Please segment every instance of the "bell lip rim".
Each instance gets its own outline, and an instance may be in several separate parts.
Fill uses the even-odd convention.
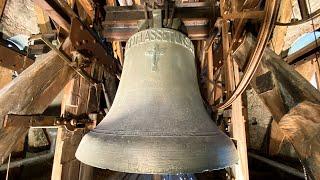
[[[131,158],[127,159],[120,156],[121,152],[120,151],[118,155],[114,154],[114,155],[111,154],[118,151],[112,150],[115,146],[111,145],[106,142],[102,143],[106,145],[98,148],[96,145],[97,141],[90,145],[88,144],[83,144],[83,140],[79,145],[75,154],[76,158],[83,163],[99,168],[103,169],[107,169],[115,171],[131,173],[150,174],[161,174],[188,173],[199,173],[207,171],[217,170],[226,168],[231,166],[237,164],[239,159],[236,148],[233,142],[231,140],[226,142],[228,143],[223,143],[226,147],[221,146],[219,147],[225,149],[224,153],[219,153],[219,150],[215,148],[208,148],[203,154],[207,154],[205,159],[204,163],[206,167],[202,167],[196,168],[197,164],[193,169],[191,164],[198,161],[203,161],[203,158],[189,158],[190,163],[185,165],[191,168],[174,168],[175,170],[163,168],[154,168],[159,170],[148,171],[144,171],[134,170],[138,165],[131,168],[124,168],[127,166],[112,166],[116,162],[122,162],[123,164],[128,163],[136,161]],[[173,167],[181,167],[175,162],[186,158],[187,157],[195,157],[191,155],[198,152],[193,152],[188,148],[186,149],[182,149],[186,152],[181,151],[176,153],[183,153],[183,158],[176,157],[174,153],[166,156],[156,156],[156,158],[150,158],[163,163],[167,167],[172,167],[172,163],[177,165]],[[93,158],[85,152],[87,151],[93,152],[97,152],[98,157],[105,159],[102,161],[96,161],[100,158]],[[161,154],[162,151],[151,146],[151,147],[148,146],[149,142],[145,142],[144,148],[154,149],[153,153],[154,152]],[[152,165],[152,161],[150,161],[146,158],[139,161],[150,162],[142,166],[142,170],[144,168],[146,169]],[[136,148],[127,148],[131,152],[130,157],[135,157],[137,155],[144,156],[143,152],[139,152],[142,154],[136,154],[137,152],[131,150]],[[89,134],[89,139],[84,139],[89,142],[93,142]],[[213,144],[213,142],[201,142],[204,144]],[[211,154],[206,153],[208,152],[212,152],[211,149],[217,153]],[[163,162],[163,158],[169,159],[167,161]],[[130,144],[123,144],[126,146],[130,146]],[[126,149],[124,146],[120,149]],[[109,147],[114,147],[109,150],[108,151]],[[121,141],[117,141],[121,145]],[[96,149],[100,149],[98,152]],[[114,157],[120,157],[119,159]],[[82,150],[79,151],[80,147]],[[88,135],[87,133],[84,137]]]
[[[206,170],[197,170],[191,171],[193,170],[181,171],[173,171],[169,172],[155,171],[136,171],[126,170],[119,168],[120,169],[114,168],[108,168],[95,165],[92,162],[91,164],[83,161],[79,159],[76,153],[76,159],[85,164],[91,166],[102,169],[107,170],[115,171],[120,172],[128,173],[145,174],[161,174],[161,175],[165,174],[172,175],[180,173],[184,174],[188,174],[201,173],[213,171],[224,169],[228,167],[230,167],[238,163],[239,159],[238,157],[237,157],[229,162],[219,166],[205,169]],[[183,169],[182,167],[181,169]]]
[[[208,134],[199,134],[195,133],[178,135],[176,134],[156,134],[161,132],[156,132],[153,134],[152,134],[149,132],[145,131],[141,131],[130,134],[120,133],[118,133],[122,131],[107,131],[101,130],[97,131],[97,129],[94,129],[90,131],[85,135],[92,133],[101,135],[106,136],[112,136],[131,137],[138,137],[142,135],[145,137],[167,137],[165,138],[174,137],[179,137],[183,138],[190,137],[200,137],[198,138],[205,137],[212,137],[221,136],[225,136],[230,139],[232,139],[224,133],[222,132],[208,132]],[[129,131],[124,131],[127,132]],[[99,132],[100,131],[102,132]]]

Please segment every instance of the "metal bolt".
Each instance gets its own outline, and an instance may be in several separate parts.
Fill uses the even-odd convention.
[[[82,40],[82,43],[85,44],[87,43],[87,40]]]
[[[80,27],[81,30],[84,30],[84,28],[82,24]]]
[[[77,46],[80,46],[80,42],[78,40],[76,43]]]
[[[93,42],[95,44],[98,42],[94,39]]]
[[[76,126],[77,124],[77,120],[76,119],[72,119],[70,122],[70,123],[72,126]]]

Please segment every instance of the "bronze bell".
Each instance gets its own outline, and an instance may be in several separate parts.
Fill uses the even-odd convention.
[[[194,48],[191,40],[178,31],[162,28],[155,28],[141,31],[133,35],[126,44],[125,59],[121,79],[115,99],[109,113],[96,128],[84,136],[76,152],[77,159],[86,164],[100,168],[131,173],[152,174],[192,173],[224,168],[237,163],[237,153],[234,145],[227,135],[220,131],[205,110],[197,83]]]

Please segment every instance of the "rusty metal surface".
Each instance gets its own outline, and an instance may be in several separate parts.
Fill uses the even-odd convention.
[[[2,42],[0,42],[0,66],[16,71],[21,72],[28,67],[34,62],[34,60],[25,56],[25,54],[22,54],[22,53],[15,50],[13,48],[9,48],[8,45]]]
[[[114,74],[117,70],[117,66],[116,61],[113,56],[109,55],[107,52],[106,47],[104,47],[98,38],[84,25],[77,18],[73,18],[72,23],[70,34],[70,39],[74,48],[79,52],[86,57],[90,59],[91,62],[93,62],[104,65],[107,71],[111,72]]]

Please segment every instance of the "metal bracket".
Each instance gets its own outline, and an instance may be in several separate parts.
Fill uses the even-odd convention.
[[[74,48],[83,55],[88,58],[93,62],[104,65],[107,71],[113,74],[117,73],[117,69],[118,67],[117,63],[118,61],[112,56],[108,54],[107,49],[100,41],[101,40],[97,37],[96,37],[94,33],[84,25],[83,25],[79,19],[73,17],[72,21],[70,33],[70,39]]]
[[[23,123],[25,126],[35,128],[57,128],[57,126],[63,126],[69,131],[74,131],[77,129],[82,128],[86,128],[90,129],[92,127],[90,126],[95,126],[95,120],[89,119],[91,118],[75,117],[67,117],[65,118],[53,116],[33,115],[22,115],[8,114],[5,119],[4,126],[4,128],[13,124],[16,122]]]
[[[62,60],[63,60],[74,70],[82,77],[89,81],[90,83],[95,84],[100,83],[95,80],[95,79],[90,76],[82,69],[78,67],[76,67],[76,63],[75,63],[71,60],[65,55],[57,48],[46,38],[41,34],[37,35],[36,35],[30,38],[30,40],[41,40],[51,49],[55,51]]]

